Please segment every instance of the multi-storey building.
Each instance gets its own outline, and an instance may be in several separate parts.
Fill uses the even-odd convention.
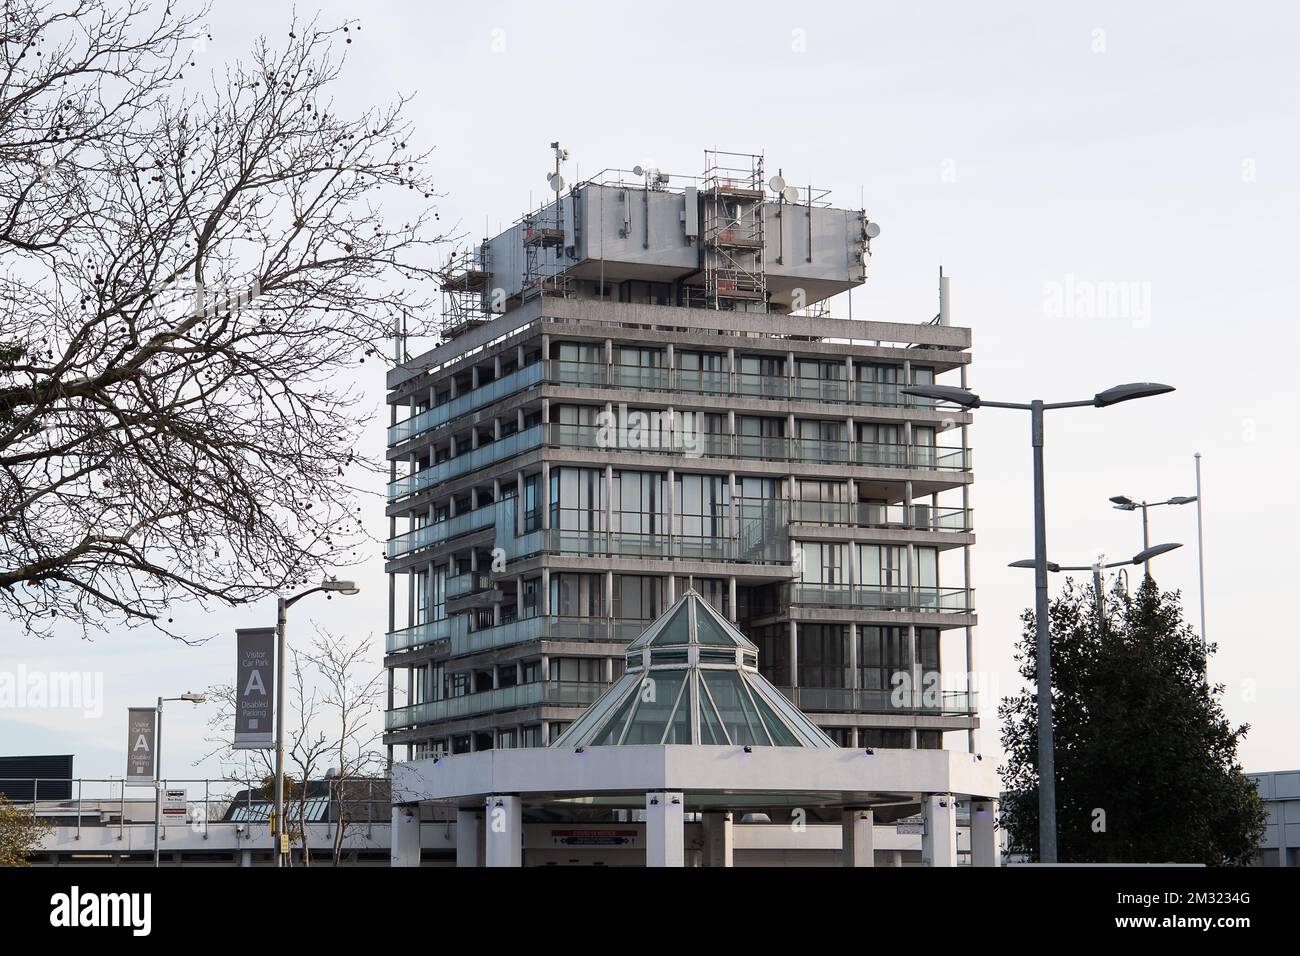
[[[977,721],[972,693],[971,468],[966,412],[905,394],[908,384],[967,381],[970,333],[939,318],[919,323],[833,318],[827,301],[865,282],[875,225],[861,211],[833,208],[824,193],[765,180],[760,156],[709,153],[703,178],[669,178],[656,171],[608,172],[578,184],[507,230],[450,261],[447,271],[444,341],[389,373],[389,580],[387,744],[391,760],[492,748],[547,745],[622,672],[625,647],[689,586],[694,587],[759,646],[762,672],[842,746],[938,748],[948,732],[966,732],[972,751]]]

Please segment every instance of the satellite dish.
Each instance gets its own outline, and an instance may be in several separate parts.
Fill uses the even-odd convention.
[[[867,239],[871,239],[876,238],[880,233],[880,226],[875,222],[868,222],[864,228],[864,233]]]
[[[779,175],[775,175],[769,181],[769,188],[775,193],[782,193],[786,187],[785,180]]]
[[[798,201],[799,195],[797,187],[793,186],[786,186],[782,191],[782,195],[786,202],[794,203]]]
[[[644,176],[644,171],[643,166],[637,165],[632,168],[631,172],[636,176]]]
[[[558,193],[564,188],[564,179],[560,174],[556,173],[548,175],[548,182],[552,190]]]

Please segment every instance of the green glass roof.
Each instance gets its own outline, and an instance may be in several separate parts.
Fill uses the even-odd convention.
[[[691,589],[628,646],[628,668],[624,675],[587,709],[551,746],[558,747],[677,744],[830,747],[837,745],[757,671],[757,647],[695,591]]]

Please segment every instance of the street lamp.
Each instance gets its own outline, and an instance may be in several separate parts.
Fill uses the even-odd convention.
[[[160,866],[159,832],[161,823],[161,803],[163,783],[161,772],[161,749],[163,718],[163,706],[165,701],[186,701],[198,705],[207,701],[204,693],[187,692],[177,697],[169,698],[159,697],[157,701],[157,725],[155,745],[155,809],[153,854],[155,867]]]
[[[353,582],[326,578],[321,584],[288,598],[278,597],[277,614],[277,653],[276,658],[277,684],[276,731],[275,815],[274,822],[275,858],[277,867],[283,866],[284,800],[284,712],[286,708],[286,635],[287,609],[302,598],[321,591],[352,596],[358,594],[361,589]]]
[[[1092,570],[1095,595],[1095,601],[1100,629],[1104,613],[1104,595],[1102,579],[1102,570],[1146,563],[1152,558],[1182,547],[1182,543],[1166,543],[1146,548],[1130,559],[1103,564],[1095,563],[1091,565],[1063,566],[1051,561],[1047,562],[1047,569],[1050,573]],[[1032,568],[1036,567],[1034,559],[1025,559],[1008,564],[1012,568]]]
[[[1045,410],[1080,407],[1106,407],[1126,401],[1163,394],[1175,390],[1172,386],[1155,383],[1130,383],[1116,386],[1097,393],[1089,400],[1053,403],[1034,400],[1028,403],[985,402],[979,395],[962,388],[932,385],[917,385],[902,389],[903,393],[952,403],[972,409],[984,406],[1029,411],[1031,416],[1031,440],[1033,452],[1035,565],[1037,652],[1036,672],[1038,707],[1039,815],[1039,858],[1041,863],[1053,864],[1057,862],[1054,755],[1052,729],[1050,642],[1048,637],[1047,562],[1043,452],[1043,414]]]
[[[1184,505],[1199,501],[1199,496],[1175,496],[1164,501],[1150,502],[1144,500],[1138,501],[1123,495],[1117,495],[1109,499],[1117,510],[1134,511],[1141,509],[1142,514],[1143,548],[1149,547],[1149,535],[1148,508],[1166,505]],[[1150,575],[1149,560],[1144,567],[1144,575]]]

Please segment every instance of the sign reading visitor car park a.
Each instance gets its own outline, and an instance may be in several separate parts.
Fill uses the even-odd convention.
[[[274,667],[276,632],[274,628],[246,628],[237,630],[236,718],[233,748],[238,749],[270,749],[274,747],[273,727],[275,674]]]
[[[147,785],[154,783],[154,754],[157,713],[154,707],[138,707],[128,709],[128,731],[126,784],[131,785]]]

